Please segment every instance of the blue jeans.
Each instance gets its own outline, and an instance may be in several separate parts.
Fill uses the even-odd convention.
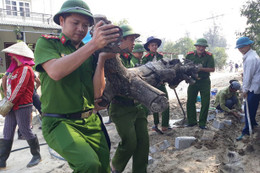
[[[258,107],[260,99],[260,94],[254,94],[254,92],[248,92],[247,100],[248,104],[248,107],[250,116],[251,126],[253,130],[254,126],[257,126],[258,125],[255,118],[256,116],[256,114]],[[244,104],[245,116],[245,126],[242,131],[242,134],[245,134],[249,135],[249,128],[247,116],[246,103]]]

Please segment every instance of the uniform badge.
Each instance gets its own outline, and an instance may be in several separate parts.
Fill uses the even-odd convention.
[[[66,40],[65,36],[62,36],[61,39],[62,44],[63,44],[67,41]]]

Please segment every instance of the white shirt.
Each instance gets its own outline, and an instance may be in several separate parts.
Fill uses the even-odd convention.
[[[260,94],[260,59],[255,50],[250,49],[243,57],[243,92],[247,92],[250,91],[250,92],[254,91],[254,94]]]

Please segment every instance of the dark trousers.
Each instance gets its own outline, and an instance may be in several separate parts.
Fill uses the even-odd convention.
[[[164,111],[162,113],[162,122],[161,126],[164,127],[169,127],[169,117],[170,109],[169,107]],[[154,125],[158,125],[160,121],[159,120],[159,113],[153,113],[154,123]],[[158,87],[159,90],[165,93],[167,98],[168,98],[168,93],[166,88],[165,85],[161,85],[163,86]]]
[[[17,110],[13,110],[9,112],[7,116],[5,118],[4,131],[3,129],[4,139],[7,140],[13,140],[14,135],[16,126],[18,125],[20,131],[23,137],[27,140],[29,140],[35,138],[35,136],[32,132],[30,126],[30,121],[32,109],[32,105],[28,107],[22,108]]]
[[[236,96],[232,96],[232,97],[226,100],[225,102],[225,106],[229,108],[230,109],[232,109],[234,105],[236,105],[238,102],[238,100]],[[216,108],[216,109],[221,110],[223,111],[220,106],[219,104]]]
[[[36,109],[37,109],[40,114],[42,114],[41,109],[41,105],[40,98],[35,89],[33,93],[33,99],[32,97],[33,101],[33,104]]]
[[[249,112],[251,124],[252,129],[255,128],[253,127],[258,125],[258,123],[256,121],[255,116],[256,118],[256,114],[258,107],[260,99],[260,94],[254,94],[254,92],[248,92],[248,94],[247,99]],[[245,126],[242,131],[242,134],[246,134],[249,135],[249,128],[247,116],[246,103],[244,104],[245,116]]]
[[[196,83],[192,85],[189,85],[187,93],[188,94],[187,105],[186,107],[187,111],[188,124],[191,125],[197,124],[197,120],[196,105],[198,93],[200,92],[201,98],[201,106],[199,120],[199,126],[205,126],[207,121],[208,112],[210,103],[210,92],[211,82],[209,78],[205,78],[207,79],[202,79],[198,81],[196,81]]]

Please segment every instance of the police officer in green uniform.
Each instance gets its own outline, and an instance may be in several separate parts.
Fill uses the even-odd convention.
[[[202,66],[199,70],[198,74],[198,78],[195,83],[196,84],[190,84],[188,88],[187,95],[188,93],[187,106],[187,110],[188,126],[193,126],[197,125],[197,117],[195,104],[197,100],[198,91],[199,93],[200,91],[201,99],[201,107],[199,119],[199,127],[202,129],[206,129],[206,124],[208,112],[210,101],[210,87],[211,89],[210,72],[215,72],[215,67],[213,55],[209,52],[204,50],[208,47],[207,40],[203,38],[201,38],[197,40],[197,41],[194,45],[197,49],[188,53],[187,52],[186,59],[193,61],[196,64],[202,64]]]
[[[115,124],[116,128],[121,139],[121,141],[118,145],[118,147],[112,159],[111,166],[113,172],[120,171],[118,172],[123,172],[131,156],[133,160],[132,169],[132,173],[146,173],[147,171],[148,158],[149,148],[149,138],[147,126],[147,114],[143,106],[132,99],[125,97],[120,96],[116,96],[112,101],[109,109],[112,120]],[[135,39],[141,35],[134,32],[132,28],[128,25],[124,25],[120,26],[123,32],[123,38],[120,45],[121,50],[127,48],[131,51],[133,50],[134,44]],[[134,63],[131,61],[131,57],[129,53],[125,53],[120,55],[121,60],[124,66],[128,68],[134,67]]]
[[[144,48],[148,51],[146,55],[144,56],[142,60],[142,64],[145,64],[150,61],[157,61],[163,58],[163,56],[161,53],[157,52],[158,47],[161,45],[161,40],[152,36],[148,38],[147,37],[147,42],[145,43]],[[163,134],[163,132],[165,132],[171,129],[169,126],[169,107],[163,112],[162,113],[162,122],[161,127],[162,125],[162,131],[158,129],[159,119],[159,115],[158,113],[154,113],[153,115],[154,119],[154,125],[152,129],[158,133]],[[162,84],[162,85],[158,87],[158,89],[165,93],[168,99],[168,94],[166,88],[164,84]]]
[[[111,24],[105,25],[101,22],[97,23],[94,29],[92,40],[85,45],[82,41],[88,31],[88,27],[93,25],[93,16],[87,4],[82,0],[68,0],[63,3],[60,11],[54,17],[54,21],[62,27],[62,33],[58,36],[45,35],[38,39],[35,50],[36,70],[40,72],[41,88],[42,95],[41,98],[43,117],[42,118],[42,132],[45,139],[49,146],[62,156],[69,164],[75,173],[83,172],[100,173],[105,173],[110,172],[109,161],[109,148],[104,129],[102,129],[102,121],[96,112],[102,108],[97,105],[105,87],[104,70],[105,59],[114,57],[116,55],[109,53],[100,53],[98,59],[91,54],[105,46],[109,43],[116,41],[119,37],[118,28]]]
[[[143,51],[144,52],[146,51],[143,46],[142,44],[138,43],[136,43],[132,52],[131,60],[135,65],[136,66],[142,65],[141,64],[142,59],[143,55]]]

